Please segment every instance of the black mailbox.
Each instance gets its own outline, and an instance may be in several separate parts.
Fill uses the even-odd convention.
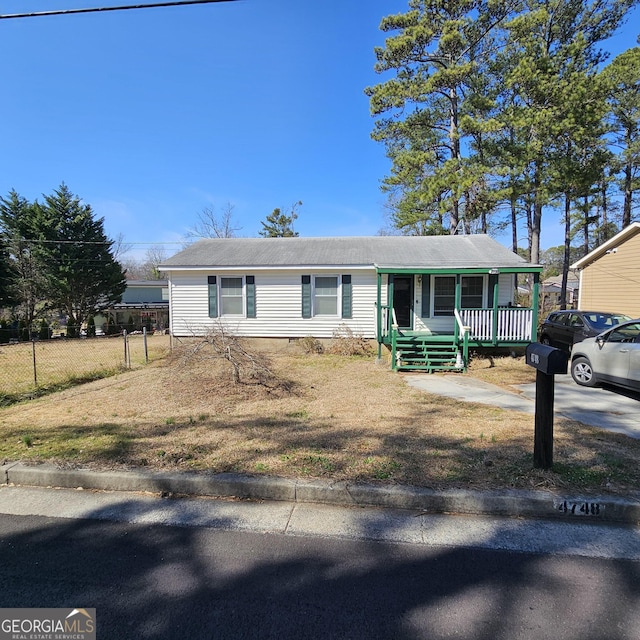
[[[531,343],[526,348],[526,363],[541,372],[548,375],[561,374],[566,374],[568,369],[568,354],[563,350],[539,343]]]

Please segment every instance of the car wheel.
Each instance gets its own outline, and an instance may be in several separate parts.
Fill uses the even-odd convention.
[[[597,386],[597,381],[591,365],[588,359],[582,356],[574,359],[571,365],[571,374],[574,381],[579,385],[589,387]]]

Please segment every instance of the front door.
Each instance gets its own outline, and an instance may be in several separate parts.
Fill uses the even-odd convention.
[[[395,317],[399,328],[412,329],[413,305],[413,284],[414,280],[413,276],[393,276],[393,309],[395,313]]]

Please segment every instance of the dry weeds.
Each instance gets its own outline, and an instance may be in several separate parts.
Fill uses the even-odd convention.
[[[410,389],[402,376],[371,359],[328,355],[293,355],[280,353],[272,356],[273,367],[283,383],[266,388],[258,384],[234,384],[224,361],[205,361],[181,367],[167,360],[22,404],[0,410],[0,459],[50,462],[103,469],[137,467],[278,475],[286,477],[320,477],[338,480],[409,484],[437,488],[523,488],[570,492],[596,491],[600,493],[638,495],[640,442],[566,420],[555,420],[554,470],[544,471],[532,469],[533,416],[486,406],[460,402]],[[533,371],[520,359],[507,358],[490,361],[476,359],[469,373],[498,384],[516,384],[533,380]]]

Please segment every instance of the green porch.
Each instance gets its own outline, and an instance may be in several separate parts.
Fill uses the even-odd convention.
[[[470,350],[476,348],[505,348],[525,346],[537,338],[539,277],[541,268],[528,265],[521,267],[507,267],[452,269],[409,269],[377,268],[377,327],[378,357],[381,358],[383,345],[391,350],[391,364],[393,370],[442,371],[467,371]],[[516,281],[519,274],[528,274],[531,279],[531,307],[515,306]]]

